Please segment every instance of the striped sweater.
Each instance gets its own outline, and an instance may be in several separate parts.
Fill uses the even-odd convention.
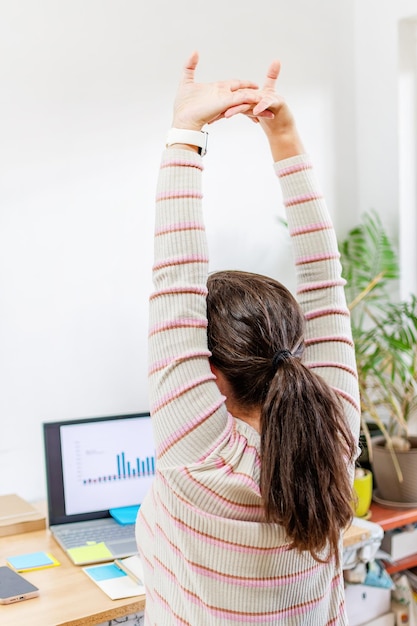
[[[342,571],[333,563],[323,564],[314,560],[310,554],[288,549],[288,540],[282,527],[264,521],[259,485],[260,467],[260,436],[250,425],[229,415],[210,369],[208,360],[206,307],[208,256],[202,212],[202,158],[194,152],[169,148],[163,155],[157,189],[154,279],[155,290],[150,299],[149,370],[150,397],[157,456],[157,473],[151,490],[141,507],[137,523],[137,539],[144,566],[147,596],[145,613],[147,626],[282,625],[341,626],[346,624]],[[359,404],[357,379],[349,316],[345,301],[336,237],[308,157],[301,155],[274,164],[280,181],[294,250],[297,271],[298,297],[306,317],[306,363],[329,382],[341,397],[348,422],[356,438],[359,430]]]

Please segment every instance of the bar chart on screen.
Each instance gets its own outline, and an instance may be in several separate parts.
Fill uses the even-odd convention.
[[[61,437],[63,468],[63,480],[65,485],[66,511],[75,514],[94,503],[95,510],[104,510],[109,508],[108,503],[113,507],[140,504],[150,487],[154,477],[156,464],[151,423],[143,420],[120,420],[116,423],[110,422],[79,424],[61,432]]]
[[[121,452],[115,455],[114,465],[109,473],[97,476],[86,477],[82,479],[83,483],[87,484],[116,481],[153,476],[155,473],[155,456],[147,456],[142,458],[137,457],[133,460],[129,460],[125,452]]]

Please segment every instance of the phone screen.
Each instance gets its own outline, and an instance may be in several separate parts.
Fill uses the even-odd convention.
[[[28,581],[22,576],[7,566],[0,566],[0,602],[4,604],[21,601],[35,597],[39,595],[39,591],[37,587]]]

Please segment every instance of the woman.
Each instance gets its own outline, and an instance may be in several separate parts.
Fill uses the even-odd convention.
[[[341,558],[341,535],[351,518],[351,480],[359,428],[359,404],[354,352],[335,235],[326,208],[288,106],[274,91],[280,63],[271,63],[263,89],[246,80],[203,84],[194,81],[198,58],[195,52],[186,64],[174,106],[173,130],[163,155],[158,185],[155,240],[154,291],[150,305],[150,397],[157,452],[157,475],[138,517],[137,538],[145,570],[146,598],[146,624],[191,626],[251,624],[322,625],[346,625]],[[202,213],[203,125],[243,112],[262,127],[268,140],[282,190],[293,245],[298,279],[298,303],[282,285],[269,278],[242,272],[221,272],[207,277],[208,258]]]

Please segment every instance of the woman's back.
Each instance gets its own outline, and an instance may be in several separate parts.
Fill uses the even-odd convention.
[[[287,626],[346,624],[342,573],[335,554],[329,561],[327,547],[314,558],[310,551],[290,549],[291,540],[281,524],[265,522],[265,509],[260,487],[261,471],[261,436],[255,429],[228,413],[225,398],[220,392],[210,366],[207,338],[207,284],[208,258],[201,204],[202,158],[189,150],[170,148],[163,155],[158,185],[155,240],[154,293],[151,298],[149,354],[150,362],[149,385],[157,455],[157,472],[151,492],[141,507],[137,528],[137,538],[144,565],[147,593],[146,624],[169,626],[175,624],[192,626],[246,624],[283,624]],[[298,154],[275,165],[282,187],[299,276],[299,298],[306,320],[305,363],[328,381],[340,399],[347,421],[356,439],[359,426],[358,395],[353,346],[340,273],[336,241],[325,205],[316,184],[309,159]],[[293,486],[298,489],[306,478],[302,467],[296,467],[299,484]],[[294,414],[294,433],[299,425]]]

